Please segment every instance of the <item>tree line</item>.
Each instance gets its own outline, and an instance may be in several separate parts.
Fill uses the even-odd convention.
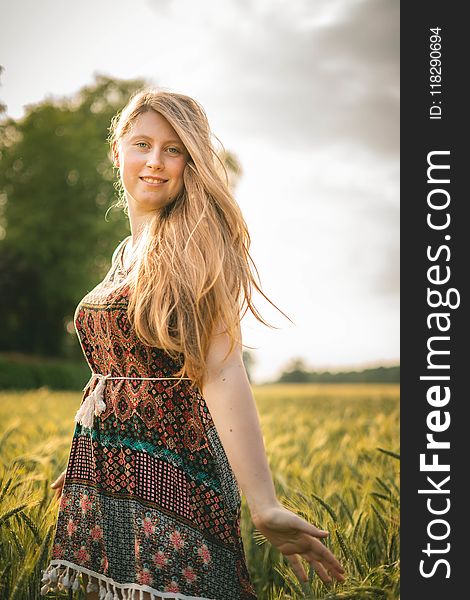
[[[277,383],[400,383],[400,365],[386,366],[380,366],[355,370],[331,371],[320,371],[310,370],[302,359],[297,358],[292,360],[284,369],[279,377],[274,381]]]

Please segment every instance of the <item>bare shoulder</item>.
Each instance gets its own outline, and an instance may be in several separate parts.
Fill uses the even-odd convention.
[[[242,355],[242,340],[240,323],[238,322],[235,335],[237,336],[238,340],[234,345],[230,352],[230,347],[231,339],[223,326],[219,325],[215,328],[210,340],[209,348],[206,359],[206,363],[208,370],[219,367],[223,363],[227,364],[229,362],[240,362]]]

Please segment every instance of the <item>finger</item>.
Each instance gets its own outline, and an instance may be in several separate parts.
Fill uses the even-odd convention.
[[[344,582],[346,578],[345,579],[344,571],[342,572],[340,572],[334,569],[328,569],[328,571],[333,578],[340,582]]]
[[[291,511],[289,511],[289,525],[298,531],[304,533],[306,533],[317,538],[324,538],[328,536],[330,532],[318,528],[314,525]]]
[[[322,562],[329,571],[333,570],[339,573],[345,573],[344,569],[341,564],[338,560],[328,548],[318,540],[312,540],[313,542],[311,549],[311,554],[314,559]]]
[[[295,574],[298,578],[300,582],[304,582],[308,581],[308,578],[299,556],[296,554],[291,555],[286,555],[287,560],[289,561]]]
[[[345,573],[345,569],[343,568],[341,564],[332,553],[328,551],[325,557],[322,561],[326,568],[331,572],[337,577],[337,574],[341,575]]]
[[[341,582],[345,581],[345,577],[344,575],[345,571],[342,566],[338,564],[339,566],[329,564],[325,560],[322,564],[322,565],[330,574],[333,577],[337,580]]]
[[[328,536],[329,532],[325,530],[320,529],[315,526],[307,521],[296,515],[298,519],[298,524],[301,531],[309,534],[317,538],[324,538]]]
[[[306,556],[304,554],[304,557],[317,571],[320,578],[324,583],[331,583],[333,578],[341,582],[345,582],[344,569],[340,566],[341,567],[338,569],[327,564],[319,560],[312,555]]]
[[[61,485],[65,478],[65,473],[62,473],[51,485],[52,488],[55,488],[59,485]]]
[[[315,560],[311,560],[311,565],[317,573],[321,580],[325,583],[330,583],[332,582],[332,578],[324,567],[320,562]]]

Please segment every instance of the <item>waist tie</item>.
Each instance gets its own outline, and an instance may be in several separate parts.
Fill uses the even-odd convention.
[[[186,377],[137,377],[111,376],[111,374],[106,374],[92,373],[91,378],[83,389],[83,391],[86,391],[94,379],[98,379],[98,383],[95,388],[82,403],[75,416],[74,421],[85,427],[92,428],[93,424],[94,415],[98,416],[107,408],[103,398],[103,393],[107,379],[112,379],[117,380],[121,379],[136,380],[164,380],[179,379],[190,380],[190,378]]]

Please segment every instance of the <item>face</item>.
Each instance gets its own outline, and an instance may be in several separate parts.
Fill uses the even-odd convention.
[[[183,188],[183,172],[189,155],[183,144],[173,128],[165,118],[155,111],[152,110],[139,115],[128,132],[122,137],[114,148],[115,163],[119,168],[122,181],[130,207],[136,214],[142,215],[162,208],[171,202]]]

